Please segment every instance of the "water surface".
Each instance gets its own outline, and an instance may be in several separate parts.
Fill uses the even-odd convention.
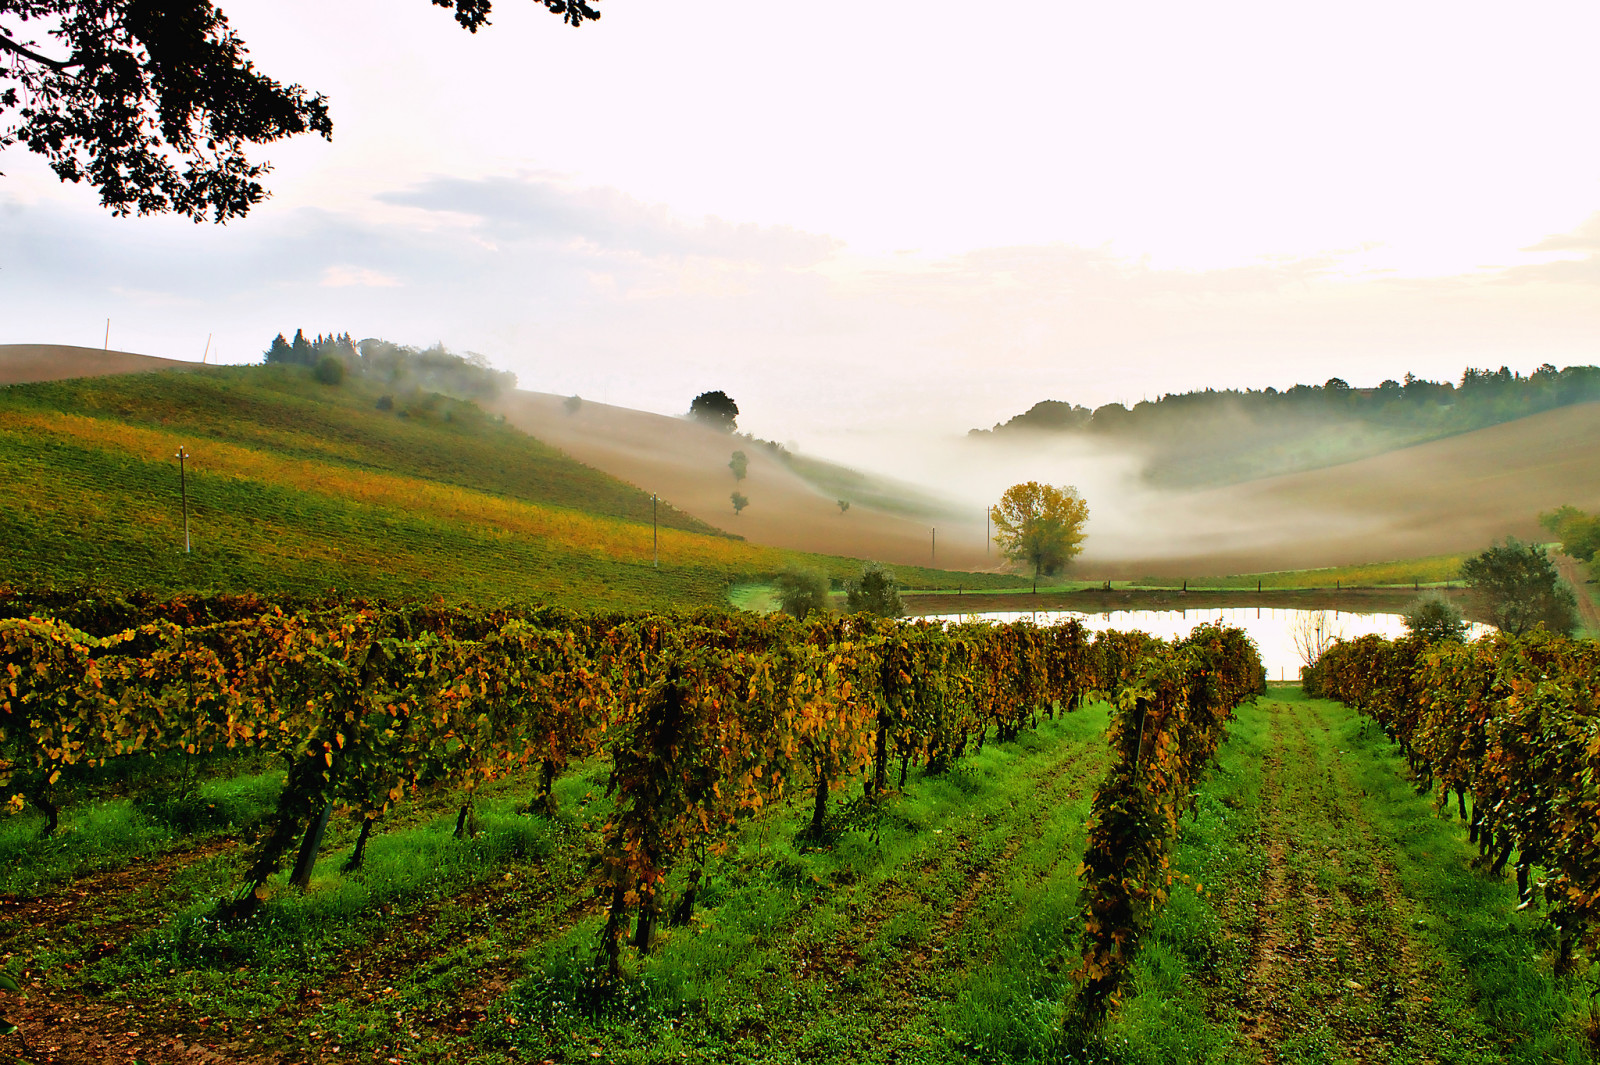
[[[937,620],[1010,622],[1029,619],[1042,626],[1076,618],[1091,632],[1109,629],[1141,631],[1167,640],[1187,636],[1195,626],[1216,621],[1246,631],[1258,646],[1270,680],[1295,680],[1304,662],[1295,642],[1295,634],[1322,614],[1325,631],[1348,640],[1371,633],[1392,638],[1406,634],[1402,616],[1396,614],[1243,607],[1176,610],[1128,610],[1097,613],[1057,610],[958,613],[929,616]],[[1468,639],[1493,631],[1491,627],[1473,624]]]

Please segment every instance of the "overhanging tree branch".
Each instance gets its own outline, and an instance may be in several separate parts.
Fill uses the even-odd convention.
[[[0,32],[0,49],[11,52],[56,71],[63,72],[79,64],[67,61],[55,60],[32,51],[6,36]]]
[[[326,99],[297,85],[284,85],[255,70],[244,43],[211,0],[0,0],[0,18],[47,25],[47,34],[70,58],[52,59],[0,29],[0,56],[14,57],[0,64],[0,150],[18,144],[45,158],[62,181],[89,183],[115,215],[172,213],[221,223],[246,214],[269,194],[258,179],[271,169],[267,162],[251,163],[245,149],[310,132],[331,140],[332,125]],[[457,23],[471,33],[488,24],[492,0],[430,0],[452,12]],[[573,27],[599,18],[599,12],[586,0],[534,0]]]

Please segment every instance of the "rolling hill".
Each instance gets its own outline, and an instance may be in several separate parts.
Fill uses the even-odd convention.
[[[488,602],[535,599],[574,607],[656,608],[724,602],[731,584],[765,578],[798,558],[843,579],[860,571],[855,559],[807,555],[742,542],[669,505],[658,506],[660,568],[654,567],[650,495],[535,439],[472,404],[434,395],[400,396],[380,410],[381,389],[356,377],[329,387],[297,367],[197,367],[190,363],[182,371],[64,379],[0,386],[0,540],[9,546],[0,562],[0,581],[22,584],[95,582],[121,588],[345,592],[379,596],[432,596]],[[1000,586],[1015,579],[906,569],[902,576],[922,586]],[[177,447],[190,452],[187,487],[195,551],[184,555]],[[34,345],[13,360],[14,349],[0,348],[1,380],[14,380],[40,359]],[[154,367],[133,355],[76,364],[108,370]]]
[[[938,525],[938,564],[971,571],[986,569],[980,502],[969,505],[965,522],[931,492],[772,449],[680,419],[534,392],[502,393],[489,413],[453,400],[402,399],[390,413],[375,410],[374,389],[354,380],[333,391],[283,367],[202,368],[118,352],[0,345],[0,380],[177,366],[190,372],[64,380],[0,389],[1,462],[35,498],[7,508],[0,528],[9,543],[58,544],[20,564],[56,574],[107,573],[111,558],[149,557],[133,569],[153,581],[223,580],[233,566],[263,587],[321,590],[373,571],[384,594],[430,594],[451,586],[474,598],[590,595],[567,582],[590,582],[607,601],[719,601],[727,586],[779,570],[794,551],[890,561],[918,586],[1015,582],[999,575],[951,577],[910,567],[931,561],[930,526]],[[1580,403],[1339,464],[1213,487],[1168,490],[1137,478],[1085,480],[1104,455],[1058,451],[1068,442],[1039,434],[951,444],[991,480],[1024,468],[1031,447],[1059,449],[1033,465],[1055,479],[1089,485],[1090,535],[1075,574],[1088,578],[1195,577],[1389,561],[1475,551],[1508,534],[1537,537],[1536,513],[1564,503],[1600,510],[1600,403]],[[231,561],[188,562],[187,578],[152,544],[173,542],[170,456],[182,442],[198,455],[197,477],[220,490],[289,493],[216,508],[223,495],[196,495],[201,524],[304,506],[319,517],[242,527],[222,539],[239,549]],[[668,502],[657,511],[680,555],[671,577],[635,572],[648,546],[651,492]],[[88,513],[59,509],[50,492],[91,470],[101,471],[105,500]],[[133,545],[107,547],[133,534],[113,512],[149,514]],[[396,524],[388,539],[362,535],[370,512]],[[736,482],[727,462],[736,448],[749,456],[749,475]],[[846,576],[857,564],[836,559],[821,562],[834,576]],[[751,501],[737,517],[728,500],[735,487]],[[379,556],[402,541],[408,545],[390,566]],[[214,537],[200,536],[201,553],[222,549]]]
[[[899,565],[926,565],[935,560],[930,527],[951,524],[953,507],[923,491],[808,458],[787,458],[758,443],[714,430],[692,421],[586,401],[569,413],[564,397],[516,390],[491,406],[512,424],[611,475],[662,496],[696,518],[759,543],[788,549],[876,558]],[[938,564],[961,569],[990,569],[996,559],[984,556],[982,532],[961,541],[951,537],[936,551]],[[748,457],[748,475],[737,482],[727,464],[736,449]],[[736,489],[750,500],[748,508],[735,516],[729,497]],[[848,498],[851,509],[842,513],[836,501]]]
[[[1098,544],[1093,566],[1107,575],[1153,574],[1193,576],[1341,565],[1478,551],[1505,535],[1542,540],[1535,515],[1567,502],[1589,511],[1600,505],[1600,402],[1571,406],[1346,463],[1207,490],[1144,496],[1149,519],[1145,536],[1133,530],[1119,542]]]

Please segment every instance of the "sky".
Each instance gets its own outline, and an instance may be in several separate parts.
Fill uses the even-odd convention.
[[[40,161],[15,148],[0,156],[0,343],[72,343],[111,347],[178,358],[255,362],[277,331],[338,332],[481,353],[518,374],[521,386],[675,414],[708,388],[734,395],[747,431],[843,459],[876,440],[986,428],[1048,397],[1095,406],[1199,388],[1459,376],[1464,366],[1600,363],[1600,155],[1592,47],[1600,35],[1600,7],[1592,3],[1142,3],[881,1],[860,6],[600,0],[603,20],[574,30],[526,0],[497,0],[491,27],[471,36],[425,0],[221,0],[261,70],[329,96],[335,137],[269,145],[271,201],[227,226],[110,217],[87,188],[59,185]]]

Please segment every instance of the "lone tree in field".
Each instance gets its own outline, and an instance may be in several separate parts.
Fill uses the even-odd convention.
[[[878,563],[868,563],[859,580],[848,582],[846,586],[847,607],[849,614],[865,612],[891,618],[903,617],[906,613],[893,572]]]
[[[850,501],[843,499],[837,500],[837,504],[841,514],[842,515],[850,509]]]
[[[748,498],[738,491],[734,491],[730,496],[730,500],[736,516],[749,504]]]
[[[1552,631],[1570,634],[1577,626],[1576,601],[1572,591],[1565,586],[1543,547],[1510,537],[1463,563],[1460,575],[1474,591],[1495,625],[1509,634],[1518,635],[1542,625]]]
[[[828,596],[829,584],[827,576],[818,569],[797,566],[787,569],[776,577],[780,607],[784,613],[801,620],[813,614],[824,615],[828,613]]]
[[[689,409],[690,417],[707,426],[722,432],[733,433],[736,428],[736,419],[740,411],[735,401],[724,392],[719,390],[702,393],[694,398]]]
[[[995,540],[1002,554],[1013,561],[1032,565],[1035,577],[1058,574],[1082,549],[1083,528],[1088,516],[1088,505],[1073,486],[1061,488],[1032,481],[1013,486],[1005,491],[999,504],[991,509]]]
[[[734,475],[736,482],[741,481],[746,477],[748,468],[748,460],[746,454],[742,451],[734,451],[728,465]]]
[[[331,139],[328,100],[297,85],[283,85],[253,67],[244,42],[209,0],[0,0],[0,103],[0,150],[18,144],[45,158],[62,182],[87,182],[115,215],[172,213],[221,223],[245,215],[268,195],[259,180],[271,166],[248,159],[245,148],[311,132]],[[432,0],[434,6],[452,9],[456,23],[473,34],[489,22],[492,0]],[[537,0],[574,27],[600,16],[587,0]]]

